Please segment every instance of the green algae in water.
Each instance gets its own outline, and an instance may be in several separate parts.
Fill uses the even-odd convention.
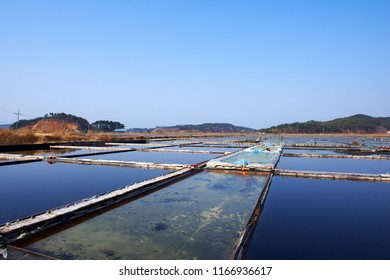
[[[265,177],[203,172],[167,187],[159,191],[115,209],[83,223],[29,245],[28,249],[41,252],[63,259],[228,259],[233,249],[234,245],[247,222],[264,185]]]

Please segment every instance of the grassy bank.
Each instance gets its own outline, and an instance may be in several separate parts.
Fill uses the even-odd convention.
[[[39,137],[36,136],[35,133],[29,132],[23,132],[21,133],[16,131],[10,130],[0,130],[0,144],[4,145],[8,145],[25,144],[35,143],[38,141]]]
[[[307,136],[311,137],[336,136],[364,137],[385,138],[390,138],[390,134],[322,134],[261,134],[255,133],[251,134],[229,133],[230,134],[222,133],[191,133],[187,132],[165,133],[156,134],[152,133],[144,134],[141,133],[137,134],[124,134],[100,132],[89,132],[85,133],[77,132],[60,132],[46,133],[18,130],[11,130],[5,129],[0,131],[0,145],[36,144],[43,143],[66,142],[91,141],[104,141],[109,142],[146,139],[166,139],[179,138],[183,139],[188,138],[202,138],[215,137],[238,136],[259,137],[268,135],[279,136]]]
[[[62,142],[90,141],[104,141],[127,140],[133,140],[142,139],[145,137],[139,136],[120,135],[113,133],[98,133],[90,132],[86,133],[76,132],[65,132],[43,133],[28,132],[24,131],[6,130],[0,130],[0,145],[7,145],[30,144]]]

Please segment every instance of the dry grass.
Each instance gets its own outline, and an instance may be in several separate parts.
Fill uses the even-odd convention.
[[[38,141],[39,137],[36,136],[35,133],[31,132],[21,132],[10,130],[0,130],[0,144],[7,145],[25,144],[28,143],[35,143]]]
[[[0,131],[0,145],[7,145],[28,144],[43,143],[66,142],[93,141],[101,141],[110,142],[132,140],[139,140],[149,138],[173,138],[181,137],[179,138],[196,137],[209,137],[226,136],[226,134],[220,134],[216,133],[212,134],[202,134],[176,133],[161,135],[147,134],[147,136],[140,134],[122,134],[102,132],[89,132],[85,133],[72,131],[66,132],[60,132],[60,131],[49,133],[35,132],[23,130],[10,130],[4,129]],[[355,134],[321,134],[317,135],[311,134],[310,135],[304,134],[279,134],[283,135],[312,136],[310,137],[322,136],[352,136],[359,137],[357,136],[368,137],[389,137],[389,134],[367,134],[363,135]]]
[[[100,132],[89,132],[85,133],[79,132],[58,132],[48,133],[36,132],[21,130],[0,130],[0,145],[6,145],[29,144],[43,143],[66,142],[91,141],[106,141],[131,140],[135,140],[144,139],[144,136],[137,136],[131,135]]]

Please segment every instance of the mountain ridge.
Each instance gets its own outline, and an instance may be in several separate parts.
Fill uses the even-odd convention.
[[[192,132],[211,133],[209,132],[216,133],[235,133],[256,132],[257,130],[250,128],[241,126],[237,126],[229,123],[205,123],[201,124],[196,124],[198,125],[190,124],[183,125],[167,126],[159,126],[151,131],[155,133],[168,132]]]
[[[390,117],[374,117],[363,114],[357,114],[348,117],[338,118],[328,121],[316,121],[312,120],[305,122],[298,122],[282,124],[268,128],[260,129],[260,132],[267,133],[285,133],[289,134],[294,133],[294,134],[305,133],[309,134],[330,133],[370,133],[368,134],[377,133],[387,133],[390,129]]]

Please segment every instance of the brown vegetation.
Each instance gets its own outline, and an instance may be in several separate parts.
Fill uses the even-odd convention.
[[[30,130],[11,130],[5,129],[0,131],[0,145],[8,145],[29,144],[44,143],[67,142],[90,141],[108,141],[131,140],[135,140],[144,139],[144,136],[139,136],[124,134],[107,133],[101,132],[97,133],[91,132],[85,133],[73,131],[57,131],[50,133],[35,132]]]
[[[7,145],[12,145],[30,143],[36,143],[38,139],[38,137],[32,132],[21,132],[9,130],[0,130],[0,144]]]
[[[64,121],[58,120],[53,120],[43,119],[39,121],[34,125],[27,126],[20,129],[18,130],[23,131],[31,131],[44,133],[63,132],[68,132],[77,131],[78,127],[76,124]]]
[[[112,133],[85,133],[78,131],[78,127],[77,124],[60,120],[54,120],[42,119],[34,125],[26,126],[17,130],[0,130],[0,145],[10,145],[25,144],[44,143],[65,142],[88,141],[107,141],[115,139],[116,135]]]

